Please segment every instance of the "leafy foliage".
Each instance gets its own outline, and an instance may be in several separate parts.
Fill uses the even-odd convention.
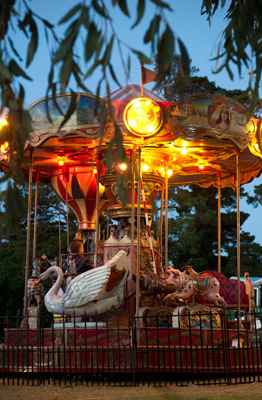
[[[198,270],[217,268],[217,252],[218,246],[217,229],[217,190],[213,188],[204,189],[194,186],[184,188],[178,187],[170,191],[170,202],[169,225],[169,258],[175,266],[182,266],[190,263]],[[181,73],[181,59],[175,55],[170,74],[166,76],[160,89],[166,98],[170,100],[190,97],[201,94],[207,95],[222,94],[239,101],[246,106],[250,104],[250,98],[247,91],[234,90],[230,91],[216,86],[214,82],[210,82],[206,77],[192,76],[198,69],[192,68],[190,73],[186,78]],[[221,213],[222,229],[221,238],[222,254],[221,261],[222,271],[228,275],[236,275],[236,195],[231,189],[223,189],[222,194],[222,208]],[[247,271],[260,274],[260,270],[262,254],[262,246],[255,242],[255,237],[241,229],[241,266],[242,272]],[[255,192],[252,196],[241,189],[241,196],[246,198],[248,202],[255,205],[262,204],[262,195],[261,186],[255,186]],[[241,227],[249,216],[247,213],[241,212]]]
[[[7,313],[14,315],[22,310],[24,287],[24,282],[26,239],[27,199],[27,193],[24,187],[14,182],[10,181],[5,190],[1,193],[0,234],[1,239],[0,244],[0,315]],[[60,218],[62,252],[66,252],[67,243],[66,222],[66,213],[64,205],[50,189],[45,185],[40,186],[37,228],[37,240],[36,255],[39,256],[45,254],[51,259],[58,257],[59,241],[58,222]],[[70,217],[70,233],[75,232],[75,219]],[[33,212],[30,220],[33,220]]]
[[[227,7],[225,19],[227,23],[218,46],[217,55],[213,60],[220,61],[220,65],[216,68],[215,72],[218,73],[224,68],[232,81],[234,76],[232,66],[237,68],[239,75],[241,75],[243,68],[248,68],[250,72],[250,88],[253,92],[253,107],[256,103],[259,96],[259,89],[261,80],[262,66],[262,21],[261,16],[262,0],[245,0],[241,1],[229,0],[202,0],[202,14],[206,14],[209,21],[210,22],[219,9]]]
[[[256,185],[252,194],[248,193],[246,193],[246,196],[248,204],[252,204],[255,207],[261,206],[262,204],[262,184],[258,185]]]
[[[174,217],[169,219],[169,257],[173,264],[177,266],[181,266],[191,264],[199,271],[207,269],[217,270],[217,189],[211,188],[208,190],[193,186],[192,187],[171,189],[170,198],[174,199],[170,203],[170,210],[169,215]],[[235,193],[230,189],[224,189],[222,192],[222,208],[221,212],[222,228],[221,240],[222,254],[221,262],[223,274],[231,275],[236,275],[236,208]],[[262,246],[256,243],[254,236],[242,230],[241,233],[241,264],[242,272],[247,271],[253,274],[261,274],[260,269],[262,257]],[[241,211],[241,227],[249,215]]]
[[[167,18],[172,10],[171,2],[161,0],[136,0],[136,15],[132,15],[131,6],[135,3],[127,0],[80,0],[59,19],[58,23],[54,24],[35,12],[32,4],[27,0],[6,0],[0,4],[0,99],[2,106],[10,109],[10,125],[1,137],[1,141],[9,140],[12,160],[9,167],[13,175],[19,173],[24,143],[31,129],[29,117],[24,108],[24,94],[23,81],[32,79],[27,71],[36,57],[39,46],[42,41],[43,31],[49,49],[51,65],[48,75],[47,94],[54,98],[59,91],[72,90],[72,86],[88,92],[85,80],[96,71],[100,72],[96,93],[99,97],[103,88],[109,95],[110,91],[110,80],[120,85],[118,75],[112,60],[113,54],[118,51],[126,79],[130,77],[131,63],[131,56],[135,56],[143,65],[156,60],[158,76],[158,83],[165,81],[167,75],[171,75],[174,53],[179,58],[180,81],[185,80],[190,73],[190,59],[186,47],[181,38],[176,36]],[[261,75],[261,20],[260,15],[261,1],[247,1],[203,0],[201,9],[210,22],[219,8],[224,8],[229,3],[226,13],[227,25],[223,33],[217,57],[222,63],[217,72],[224,68],[228,71],[230,77],[234,77],[230,64],[235,64],[240,74],[243,67],[252,67],[253,92],[257,98]],[[125,43],[116,31],[113,10],[117,10],[132,23],[132,29],[139,27],[142,23],[146,23],[146,10],[153,5],[155,13],[146,25],[143,37],[143,43],[150,46],[150,57],[139,50]],[[22,55],[16,44],[16,35],[23,35],[25,42],[25,51]],[[75,99],[72,95],[72,101],[64,117],[68,119],[75,105]]]
[[[110,91],[110,79],[120,86],[118,75],[112,62],[112,55],[115,51],[119,52],[122,65],[127,81],[130,75],[131,63],[130,54],[138,58],[141,63],[150,63],[151,59],[139,50],[131,47],[122,41],[115,28],[112,14],[116,8],[127,18],[133,19],[130,10],[130,3],[126,0],[112,0],[108,2],[100,0],[79,1],[61,17],[56,26],[36,13],[28,0],[6,0],[0,6],[0,86],[1,104],[10,109],[10,126],[6,128],[1,140],[10,142],[12,159],[10,165],[11,172],[16,174],[22,161],[22,154],[24,143],[31,128],[28,116],[24,109],[24,96],[23,81],[32,79],[27,72],[27,68],[32,64],[37,54],[43,30],[49,48],[51,65],[48,75],[48,81],[46,94],[51,96],[54,100],[57,93],[63,91],[72,90],[73,85],[87,92],[86,79],[97,70],[100,71],[100,78],[98,82],[96,94],[100,96],[103,85],[108,95]],[[166,13],[173,10],[166,0],[137,0],[136,14],[132,28],[133,30],[145,20],[146,6],[155,6],[155,14],[144,35],[144,44],[151,44],[151,56],[163,51],[162,56],[158,55],[159,65],[159,76],[163,76],[171,62],[174,48],[175,36],[167,21]],[[22,55],[16,45],[15,37],[18,33],[25,38],[26,53]],[[76,97],[72,96],[72,100],[66,113],[61,128],[74,110]],[[58,28],[63,32],[61,38],[57,32]]]

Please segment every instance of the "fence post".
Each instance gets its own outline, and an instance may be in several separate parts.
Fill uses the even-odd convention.
[[[132,377],[133,383],[136,383],[136,378],[137,378],[136,374],[137,368],[137,317],[136,315],[133,319],[129,319],[129,326],[131,335],[130,358],[131,369],[132,373]]]

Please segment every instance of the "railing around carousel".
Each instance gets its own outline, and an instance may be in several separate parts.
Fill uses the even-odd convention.
[[[47,313],[40,309],[35,327],[29,317],[27,322],[16,318],[0,317],[0,375],[4,383],[11,384],[17,382],[25,383],[38,382],[96,381],[109,382],[113,381],[150,382],[154,383],[158,381],[208,383],[220,382],[224,383],[247,382],[261,379],[262,373],[262,331],[261,316],[253,312],[241,315],[236,311],[226,314],[218,314],[213,312],[196,314],[178,313],[157,316],[146,313],[140,318],[130,318],[119,311],[115,318],[103,319],[57,316],[51,319]]]

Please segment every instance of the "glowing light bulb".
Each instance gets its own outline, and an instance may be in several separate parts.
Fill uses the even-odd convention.
[[[127,171],[128,167],[127,163],[123,162],[121,163],[120,164],[119,162],[118,167],[121,172],[123,172]]]
[[[0,158],[1,162],[3,160],[7,160],[8,158],[9,143],[7,141],[5,142],[1,145],[0,146]]]
[[[65,162],[65,157],[61,156],[58,156],[57,158],[57,162],[59,166],[64,166]]]
[[[173,170],[171,169],[167,169],[167,175],[169,179],[173,174]]]
[[[247,132],[252,134],[255,133],[256,129],[256,124],[254,120],[255,119],[251,119],[246,125],[246,130]]]
[[[151,136],[159,131],[163,123],[163,118],[160,106],[153,100],[149,98],[141,97],[143,98],[136,98],[129,102],[125,108],[123,115],[124,122],[128,130],[135,134],[139,136]]]
[[[142,171],[144,172],[148,172],[150,168],[150,166],[148,164],[144,163],[142,165]]]
[[[2,153],[6,153],[8,151],[9,147],[9,143],[7,141],[5,142],[0,146],[0,150]]]
[[[9,111],[9,109],[5,107],[4,106],[4,110],[3,108],[1,115],[0,113],[0,130],[9,125],[8,123],[8,119],[7,119]]]
[[[163,177],[165,174],[165,168],[164,167],[160,167],[159,170],[160,173]]]
[[[4,117],[0,117],[0,130],[7,126],[8,126],[8,122],[6,118]]]
[[[188,151],[186,147],[184,145],[181,149],[181,153],[182,155],[186,155]]]

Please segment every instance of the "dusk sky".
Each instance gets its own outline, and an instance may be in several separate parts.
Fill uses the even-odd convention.
[[[244,73],[240,80],[236,72],[234,81],[230,80],[225,72],[220,73],[217,75],[212,72],[215,66],[210,60],[212,56],[216,55],[216,48],[224,23],[222,10],[215,16],[214,21],[210,27],[205,16],[200,15],[201,0],[173,0],[168,3],[173,4],[174,12],[169,15],[170,24],[174,31],[185,43],[189,52],[193,65],[199,68],[199,75],[206,76],[218,85],[227,89],[232,89],[236,88],[243,89],[247,88],[248,78],[248,72]],[[47,47],[43,36],[41,40],[38,53],[36,59],[29,70],[29,74],[33,79],[31,83],[26,82],[27,100],[28,105],[32,102],[44,96],[45,94],[49,64],[49,57]],[[116,30],[123,40],[128,43],[131,47],[142,50],[148,55],[150,55],[150,48],[143,46],[143,34],[151,19],[155,9],[152,5],[147,11],[144,25],[134,30],[129,30],[133,22],[114,9],[113,13]],[[67,10],[78,2],[77,0],[32,0],[31,5],[36,11],[51,22],[56,23]],[[255,209],[246,205],[242,199],[241,204],[241,209],[252,214],[245,224],[244,229],[255,235],[258,242],[262,243],[262,230],[260,229],[262,214],[261,208]],[[139,64],[135,56],[133,60],[130,83],[140,83],[140,73]],[[125,84],[124,77],[118,54],[114,54],[113,64],[115,65],[117,73],[123,85]],[[98,77],[96,74],[91,77],[87,83],[88,88],[93,92],[96,87]],[[255,180],[252,184],[246,185],[247,189],[251,190],[254,185],[261,183],[261,178]],[[24,45],[18,36],[15,43],[22,49]],[[133,16],[135,11],[136,1],[130,1],[127,3],[134,5]],[[111,0],[105,0],[105,4],[111,4]],[[112,89],[116,88],[112,83]]]

